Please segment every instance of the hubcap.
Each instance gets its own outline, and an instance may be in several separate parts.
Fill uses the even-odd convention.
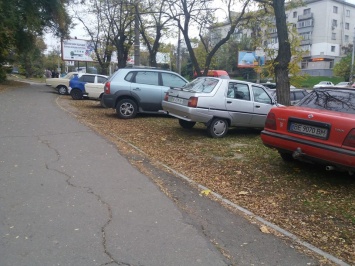
[[[213,132],[217,135],[218,135],[218,136],[223,134],[225,132],[226,128],[226,124],[222,121],[218,121],[214,124],[213,128]]]
[[[121,105],[120,108],[120,113],[125,116],[129,116],[132,115],[133,111],[134,113],[134,109],[133,105],[132,105],[129,103],[125,103]]]

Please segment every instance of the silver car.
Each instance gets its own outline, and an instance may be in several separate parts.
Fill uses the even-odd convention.
[[[179,119],[179,124],[184,128],[192,128],[198,122],[204,123],[207,127],[207,131],[211,137],[220,138],[226,135],[229,127],[239,127],[264,128],[266,117],[269,111],[277,103],[274,99],[264,87],[258,84],[236,80],[215,78],[211,77],[200,77],[187,84],[182,88],[172,88],[168,90],[162,103],[163,109],[170,115]]]

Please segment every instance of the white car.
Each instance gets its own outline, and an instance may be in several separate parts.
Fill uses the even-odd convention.
[[[208,77],[201,77],[194,80],[181,88],[175,88],[171,87],[166,94],[162,104],[164,110],[170,115],[179,119],[180,126],[186,129],[192,129],[197,122],[204,123],[207,127],[207,131],[210,136],[216,138],[221,138],[226,135],[229,127],[264,128],[266,118],[269,111],[276,103],[275,99],[270,95],[269,90],[259,84],[237,80]]]
[[[351,82],[340,82],[338,83],[334,86],[339,87],[343,87],[348,88],[349,87],[350,88],[352,84]]]
[[[322,81],[312,87],[315,89],[315,88],[328,87],[332,87],[335,85],[330,81]]]
[[[84,73],[86,74],[82,74],[79,78],[75,78],[71,80],[70,79],[68,90],[69,94],[71,95],[74,100],[79,100],[83,98],[83,97],[94,98],[98,98],[102,95],[103,91],[104,85],[108,78],[108,76],[104,75],[94,74]]]
[[[67,75],[61,78],[47,78],[46,81],[46,85],[51,87],[58,91],[59,94],[63,95],[68,94],[69,81],[73,78],[79,75],[79,73],[77,72],[69,72]]]

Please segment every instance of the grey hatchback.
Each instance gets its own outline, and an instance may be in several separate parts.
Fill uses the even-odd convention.
[[[175,72],[158,69],[146,68],[123,68],[118,70],[109,78],[104,87],[104,92],[101,101],[103,107],[116,109],[117,117],[125,119],[134,118],[139,113],[151,113],[164,112],[162,106],[162,101],[169,88],[174,87],[182,87],[189,82],[184,78]]]
[[[204,123],[210,136],[220,138],[225,136],[230,126],[238,127],[263,128],[265,123],[266,117],[269,111],[277,103],[266,88],[259,84],[229,79],[224,79],[209,77],[200,77],[191,82],[181,89],[175,88],[169,89],[163,101],[163,108],[170,115],[179,119],[180,126],[184,128],[192,128],[198,122]]]

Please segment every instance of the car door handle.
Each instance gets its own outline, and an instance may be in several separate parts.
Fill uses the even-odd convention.
[[[227,105],[228,104],[232,103],[232,101],[227,101]]]
[[[261,108],[261,106],[259,105],[255,105],[255,108]]]
[[[136,87],[138,88],[134,88],[133,90],[140,90],[140,88]]]

